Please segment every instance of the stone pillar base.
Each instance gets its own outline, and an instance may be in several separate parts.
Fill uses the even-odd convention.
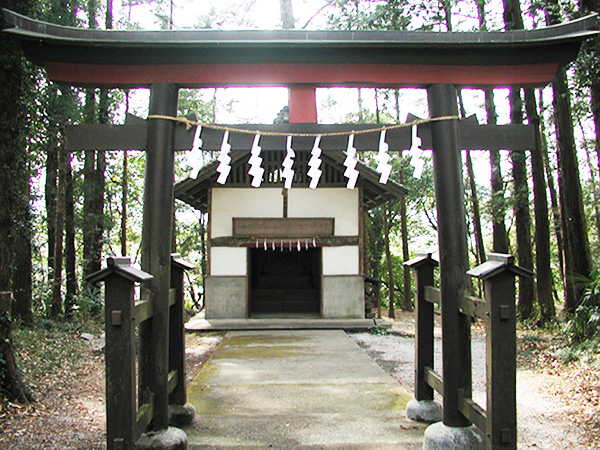
[[[429,423],[434,423],[442,420],[442,406],[437,402],[433,400],[420,400],[413,399],[406,405],[406,417],[415,421]]]
[[[168,429],[155,432],[142,433],[136,444],[136,449],[141,450],[188,450],[188,441],[186,433],[182,430],[170,426]]]
[[[195,416],[195,409],[193,405],[189,403],[184,404],[186,405],[169,405],[168,415],[169,421],[169,425],[176,427],[183,427],[191,425],[193,423]]]
[[[461,427],[449,427],[440,422],[438,422],[431,425],[425,430],[425,434],[423,446],[423,450],[485,450],[486,446],[484,434],[477,428],[473,425],[469,427],[459,428]]]

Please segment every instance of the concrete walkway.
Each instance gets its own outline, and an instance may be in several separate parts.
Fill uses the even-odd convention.
[[[421,449],[425,426],[406,420],[403,411],[410,395],[378,366],[342,330],[265,330],[229,332],[211,359],[200,372],[188,389],[188,401],[196,407],[197,414],[194,425],[186,429],[191,449],[216,450],[259,450],[266,449],[285,450],[332,449],[362,450]]]

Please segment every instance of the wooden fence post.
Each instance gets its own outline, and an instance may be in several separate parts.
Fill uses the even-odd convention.
[[[433,286],[434,276],[434,268],[438,266],[438,262],[432,258],[432,253],[419,253],[417,257],[403,264],[413,269],[415,274],[415,288],[416,294],[415,305],[416,319],[415,342],[415,400],[411,400],[407,406],[406,413],[407,417],[413,420],[427,422],[435,422],[441,420],[442,411],[440,405],[434,401],[434,389],[427,383],[426,378],[427,369],[434,369],[434,304],[426,300],[425,295],[426,287]]]
[[[488,450],[516,450],[517,446],[516,376],[516,318],[515,295],[515,275],[531,277],[532,272],[514,265],[514,257],[510,255],[488,253],[488,261],[467,273],[470,275],[482,279],[484,283],[486,309],[486,365],[487,389],[486,446]]]
[[[135,283],[151,280],[151,275],[131,267],[129,258],[107,258],[107,268],[88,276],[89,283],[105,282],[105,345],[107,450],[124,450],[133,449],[137,437],[136,415],[137,417],[135,362],[135,328],[134,317],[135,295]]]
[[[169,406],[169,421],[172,426],[183,426],[190,425],[193,421],[195,414],[194,406],[187,404],[186,386],[185,343],[185,334],[184,323],[185,319],[184,296],[184,274],[186,270],[192,269],[195,267],[183,260],[179,254],[171,254],[171,289],[174,293],[174,303],[170,306],[169,319],[169,379],[170,383]]]

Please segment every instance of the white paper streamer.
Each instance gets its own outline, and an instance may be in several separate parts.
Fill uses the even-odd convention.
[[[252,186],[257,188],[260,187],[265,170],[265,169],[261,167],[263,160],[260,156],[261,151],[261,147],[259,145],[260,135],[256,133],[253,143],[251,151],[251,155],[248,161],[250,167],[248,173],[250,175],[253,177],[251,183]]]
[[[197,179],[199,173],[203,165],[201,148],[203,144],[203,142],[200,136],[201,136],[202,127],[199,124],[196,128],[194,136],[192,148],[188,156],[188,163],[191,167],[190,178]]]
[[[311,179],[309,186],[310,189],[316,189],[322,174],[320,167],[322,163],[321,157],[322,151],[319,147],[321,138],[321,136],[317,136],[314,143],[313,148],[311,152],[311,157],[308,163],[309,168],[307,174]]]
[[[388,154],[389,146],[385,141],[386,135],[386,130],[384,129],[380,133],[379,148],[378,154],[374,158],[378,164],[377,171],[380,172],[380,177],[379,182],[383,184],[387,184],[391,171],[392,167],[389,163],[390,155]]]
[[[414,168],[413,177],[421,179],[425,163],[421,156],[422,151],[420,147],[422,142],[421,138],[418,137],[417,130],[417,125],[412,125],[412,136],[411,147],[409,153],[411,157],[410,163]]]
[[[343,164],[346,168],[344,175],[348,179],[347,186],[348,189],[354,189],[359,175],[359,171],[356,168],[358,161],[355,156],[356,156],[356,149],[354,146],[354,134],[351,134],[348,139],[347,154],[346,158]]]
[[[282,164],[283,169],[282,174],[283,179],[284,177],[284,188],[289,189],[291,188],[294,176],[294,171],[292,168],[294,161],[295,153],[292,147],[292,136],[287,136],[287,152],[284,160]]]
[[[228,142],[229,134],[229,130],[225,130],[219,156],[217,158],[219,164],[216,170],[220,175],[217,179],[217,183],[221,184],[225,184],[228,176],[231,170],[231,166],[229,165],[231,161],[231,157],[229,155],[232,146]]]

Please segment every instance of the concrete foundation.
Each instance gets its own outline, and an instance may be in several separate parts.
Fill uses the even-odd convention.
[[[365,311],[364,290],[364,280],[362,276],[323,276],[323,288],[322,313],[323,319],[364,318]]]
[[[473,425],[469,427],[463,428],[448,427],[441,422],[438,422],[431,425],[426,429],[423,444],[423,450],[485,450],[486,446],[484,434],[478,428]]]
[[[248,317],[247,308],[247,278],[244,276],[210,276],[205,279],[206,318],[209,319],[244,319]]]
[[[420,401],[413,398],[407,405],[406,410],[406,415],[409,419],[420,422],[431,423],[442,421],[442,406],[437,402],[433,400],[424,400]]]
[[[136,450],[188,450],[188,441],[186,433],[182,430],[170,426],[168,429],[157,432],[151,432],[142,434],[136,444]]]
[[[169,405],[169,425],[176,427],[183,427],[191,425],[193,423],[195,416],[195,409],[193,405],[189,403],[182,405]]]

